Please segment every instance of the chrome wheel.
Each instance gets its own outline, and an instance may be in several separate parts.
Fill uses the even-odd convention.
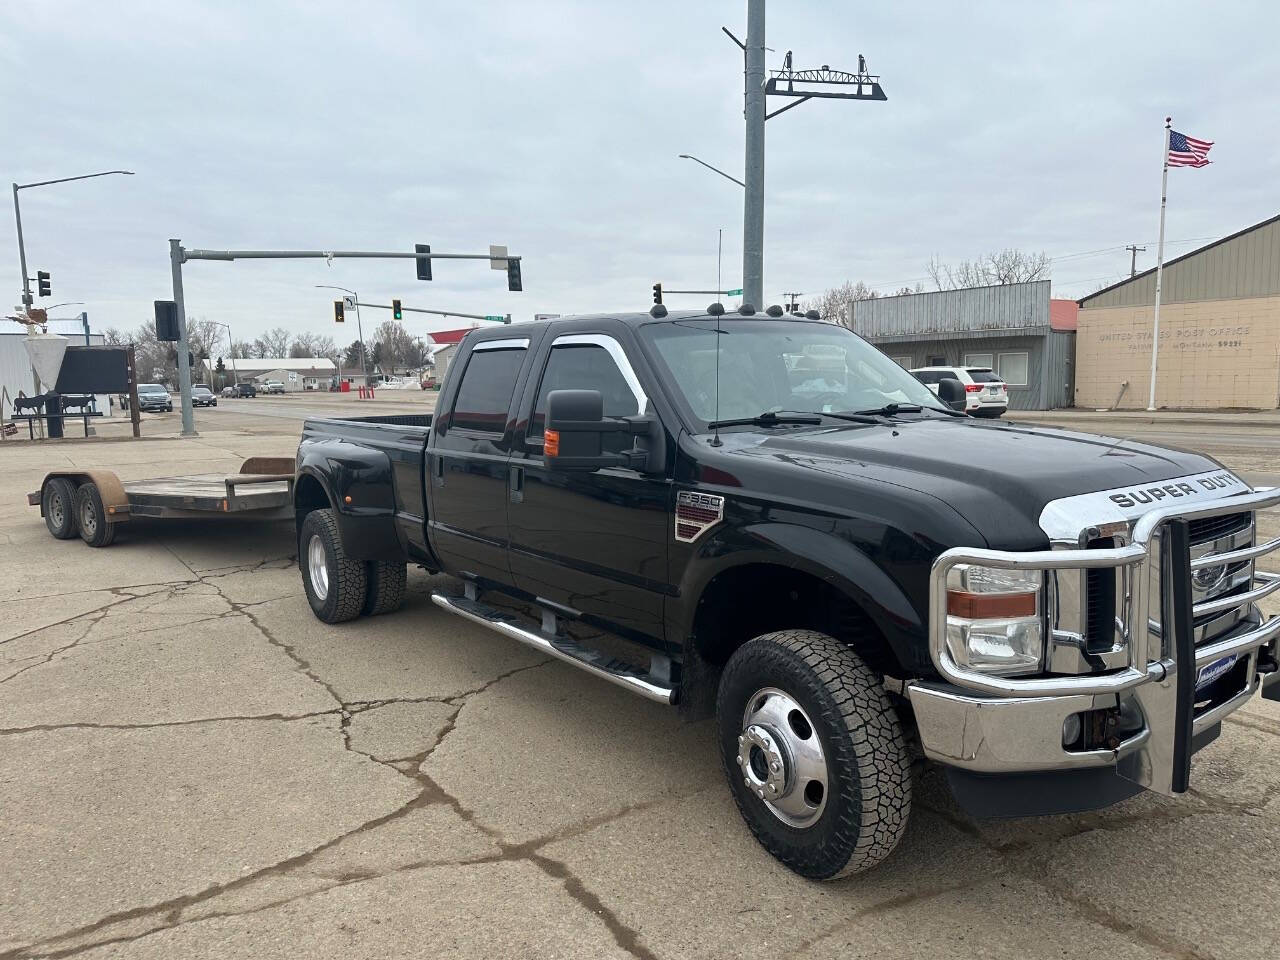
[[[323,602],[327,598],[329,587],[329,576],[326,561],[326,554],[323,542],[319,536],[313,534],[309,541],[307,551],[307,563],[312,589],[317,599]]]
[[[762,688],[748,699],[738,743],[737,762],[749,790],[770,809],[772,813],[789,826],[800,828],[811,826],[821,817],[827,799],[828,775],[824,750],[813,724],[802,707],[791,696],[776,688]]]

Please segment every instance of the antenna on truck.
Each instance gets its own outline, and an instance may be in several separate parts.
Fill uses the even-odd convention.
[[[713,437],[709,444],[714,447],[718,447],[722,445],[719,435],[719,428],[720,410],[719,405],[720,353],[721,346],[720,341],[721,334],[720,319],[725,311],[723,305],[718,302],[713,302],[707,309],[708,314],[716,317],[715,364],[715,424]]]

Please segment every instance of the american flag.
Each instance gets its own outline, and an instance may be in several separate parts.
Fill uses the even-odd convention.
[[[1168,166],[1180,166],[1201,167],[1207,165],[1212,161],[1207,159],[1207,154],[1213,145],[1213,141],[1203,141],[1170,129],[1168,151]]]

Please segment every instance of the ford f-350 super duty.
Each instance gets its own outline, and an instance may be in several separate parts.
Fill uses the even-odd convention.
[[[589,316],[471,331],[449,367],[434,416],[308,420],[298,453],[294,491],[302,579],[314,614],[330,624],[399,607],[409,563],[453,575],[461,586],[433,594],[435,604],[699,720],[714,715],[728,783],[746,823],[771,854],[805,877],[833,878],[869,868],[890,854],[904,832],[911,805],[911,761],[919,754],[943,766],[960,806],[982,816],[1023,816],[1095,809],[1148,789],[1171,795],[1188,790],[1194,753],[1215,738],[1225,717],[1257,693],[1280,700],[1279,616],[1263,616],[1259,604],[1280,582],[1257,566],[1280,542],[1259,534],[1257,513],[1280,504],[1280,491],[1256,490],[1208,456],[1072,432],[971,419],[951,408],[963,385],[944,380],[937,395],[853,332],[814,318],[713,307],[709,311]]]

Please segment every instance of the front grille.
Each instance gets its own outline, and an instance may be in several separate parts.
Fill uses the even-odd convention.
[[[1252,521],[1252,514],[1248,512],[1192,519],[1189,522],[1189,536],[1192,545],[1198,545],[1239,531],[1249,526]]]
[[[1087,652],[1099,653],[1111,650],[1115,641],[1116,595],[1117,571],[1112,568],[1095,568],[1086,571],[1086,606],[1084,632]],[[1088,542],[1087,549],[1102,549],[1115,547],[1115,538],[1097,538]]]

